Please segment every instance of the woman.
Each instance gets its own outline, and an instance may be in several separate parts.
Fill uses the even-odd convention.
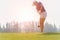
[[[39,26],[41,30],[41,32],[43,32],[44,26],[44,22],[46,18],[47,14],[41,2],[34,1],[33,4],[35,7],[36,5],[36,9],[40,16],[40,20],[38,28]]]

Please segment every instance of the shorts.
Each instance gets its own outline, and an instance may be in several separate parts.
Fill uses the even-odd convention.
[[[40,18],[46,18],[47,14],[46,12],[43,12],[40,14]]]

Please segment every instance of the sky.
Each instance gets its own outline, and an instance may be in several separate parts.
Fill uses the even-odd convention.
[[[1,24],[5,24],[7,22],[16,21],[20,22],[29,21],[39,21],[39,17],[40,17],[35,8],[35,7],[32,6],[32,2],[35,0],[0,0],[0,22]],[[60,15],[60,4],[59,6],[60,2],[59,0],[38,0],[36,1],[41,1],[45,8],[47,13],[47,17],[45,21],[46,22],[50,23],[51,24],[56,24],[57,26],[57,28],[60,24],[60,17],[59,19]]]

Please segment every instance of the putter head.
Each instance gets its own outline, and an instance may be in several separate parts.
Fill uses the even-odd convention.
[[[37,26],[40,27],[40,25]]]

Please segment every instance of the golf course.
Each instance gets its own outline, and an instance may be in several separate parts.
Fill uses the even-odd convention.
[[[0,40],[60,40],[60,33],[44,33],[37,32],[33,33],[0,33]]]

